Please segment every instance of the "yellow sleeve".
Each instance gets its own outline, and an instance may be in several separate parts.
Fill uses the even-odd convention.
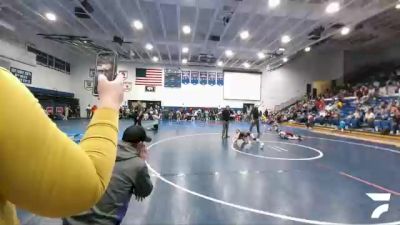
[[[88,209],[100,199],[106,188],[110,179],[115,160],[118,131],[118,112],[111,109],[101,109],[97,110],[80,144],[76,144],[57,128],[55,124],[47,117],[38,102],[25,86],[18,81],[11,73],[0,67],[0,195],[17,206],[43,216],[54,217],[70,216]]]

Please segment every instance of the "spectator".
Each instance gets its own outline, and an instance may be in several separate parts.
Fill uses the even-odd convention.
[[[226,107],[226,108],[221,111],[221,117],[223,125],[222,136],[222,138],[226,138],[230,137],[228,136],[229,124],[229,120],[230,120],[232,115],[234,114],[232,110],[230,108],[228,104]]]
[[[93,105],[91,109],[91,117],[89,118],[92,118],[94,114],[97,109],[97,105]]]
[[[88,119],[91,118],[91,106],[89,103],[88,106],[86,108],[87,117]]]
[[[110,179],[112,170],[114,164],[118,131],[118,109],[123,99],[123,79],[120,74],[115,81],[109,81],[103,76],[99,76],[99,110],[89,125],[80,145],[76,144],[57,128],[51,120],[44,113],[38,102],[29,91],[18,79],[5,69],[0,68],[0,81],[1,85],[0,92],[0,160],[0,223],[10,225],[19,223],[16,217],[14,204],[31,212],[42,216],[55,217],[69,216],[83,211],[92,206],[101,198]],[[4,96],[13,96],[12,100]]]
[[[98,203],[91,209],[87,211],[71,217],[63,219],[63,225],[89,225],[93,224],[112,225],[121,223],[127,211],[132,194],[135,195],[136,200],[141,201],[151,193],[153,188],[145,161],[147,157],[147,149],[143,142],[150,142],[151,138],[147,137],[145,130],[140,126],[129,126],[124,132],[122,139],[118,144],[118,150],[115,165],[109,185],[106,192]]]
[[[366,114],[365,117],[365,121],[368,125],[370,127],[374,127],[375,115],[373,111],[373,108],[370,108]]]

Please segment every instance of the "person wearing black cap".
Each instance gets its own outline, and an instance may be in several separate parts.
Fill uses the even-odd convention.
[[[136,200],[140,201],[151,194],[153,187],[145,161],[147,157],[147,149],[143,142],[151,142],[151,138],[148,137],[144,128],[140,126],[130,126],[124,131],[122,139],[118,144],[117,156],[115,165],[111,179],[106,191],[102,198],[94,207],[87,211],[67,218],[63,218],[63,225],[87,225],[91,224],[114,225],[121,223],[127,211],[131,196],[135,195]]]

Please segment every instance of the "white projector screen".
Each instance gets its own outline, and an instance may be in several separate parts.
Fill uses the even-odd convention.
[[[223,88],[224,99],[239,100],[252,100],[261,101],[261,74],[253,73],[232,72],[224,71],[224,90]]]

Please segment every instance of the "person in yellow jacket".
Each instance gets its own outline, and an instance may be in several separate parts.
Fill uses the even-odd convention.
[[[57,128],[55,124],[46,116],[37,100],[22,83],[7,70],[0,67],[0,225],[10,225],[19,224],[16,214],[14,205],[39,215],[50,217],[62,217],[74,215],[90,208],[101,198],[109,182],[116,157],[116,150],[118,131],[118,110],[123,98],[123,79],[120,74],[114,81],[108,81],[103,75],[99,76],[99,108],[88,126],[87,130],[80,144],[76,144]]]

